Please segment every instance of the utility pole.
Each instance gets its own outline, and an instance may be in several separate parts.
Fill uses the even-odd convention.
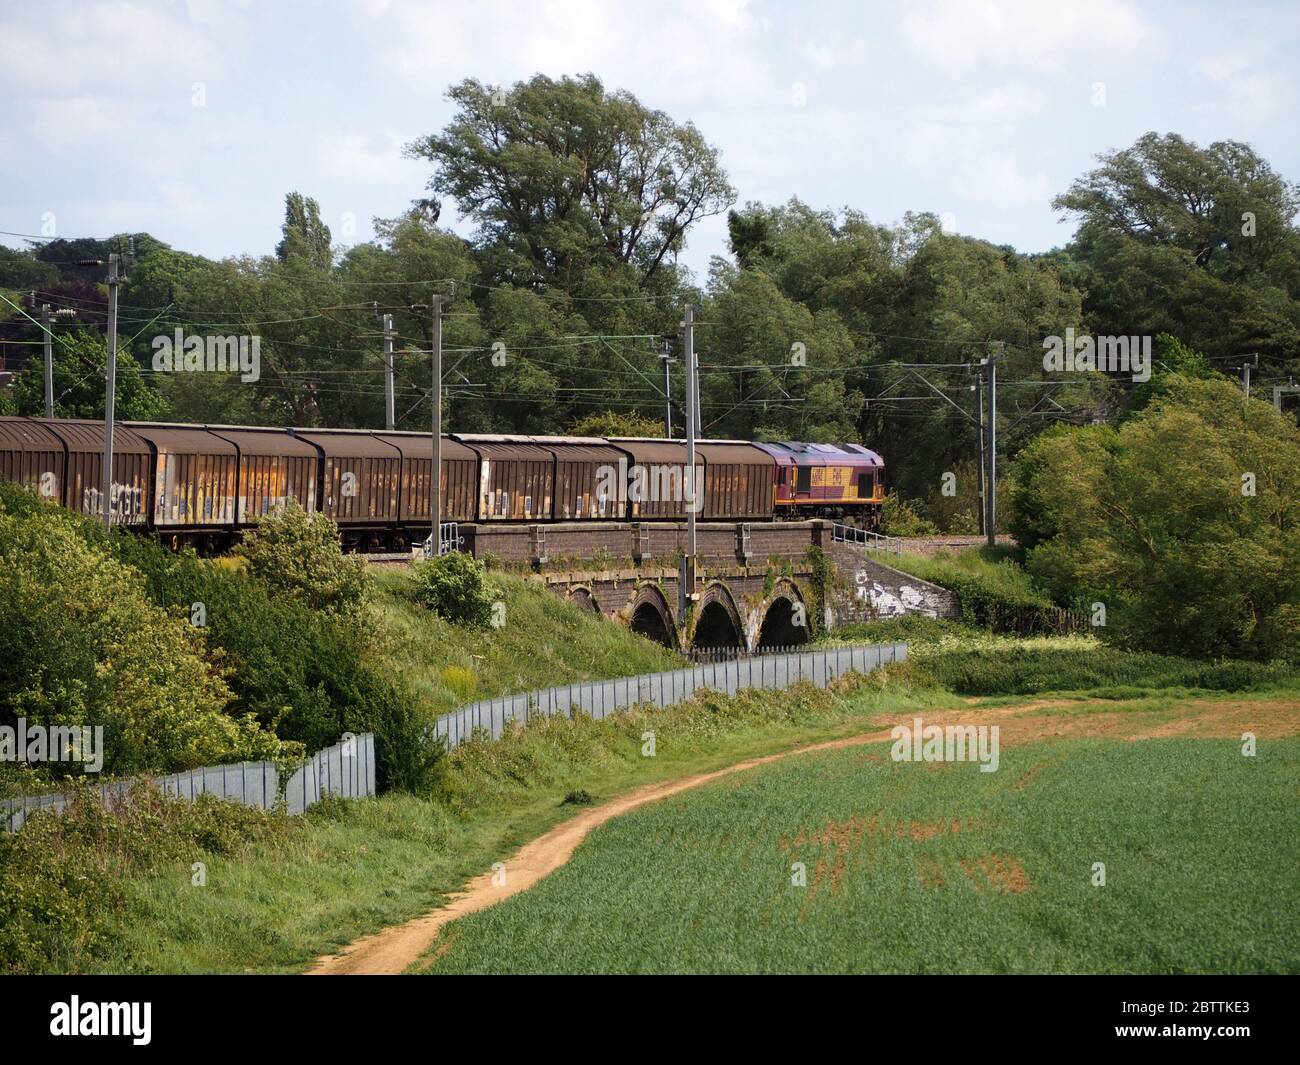
[[[113,449],[117,336],[116,331],[118,299],[118,288],[123,278],[119,277],[120,257],[118,253],[110,253],[108,285],[109,291],[105,409],[105,440],[101,481],[103,519],[106,526],[111,526],[112,520]]]
[[[441,514],[441,451],[442,417],[442,308],[444,296],[432,295],[430,303],[431,314],[432,388],[432,465],[431,488],[431,557],[441,554],[440,524]]]
[[[696,485],[695,453],[698,412],[697,373],[694,349],[694,306],[689,304],[685,306],[684,331],[684,358],[686,366],[687,428],[686,440],[687,454],[687,466],[685,479],[687,512],[687,546],[684,579],[682,583],[685,598],[688,603],[694,601],[696,594],[696,564],[697,558],[696,511],[701,485]]]
[[[1259,353],[1253,353],[1249,360],[1241,366],[1244,395],[1247,400],[1250,396],[1251,380],[1251,372],[1252,368],[1258,368],[1259,360]]]
[[[987,454],[988,472],[986,484],[986,540],[989,547],[995,546],[997,529],[996,496],[996,419],[997,415],[996,394],[996,365],[1003,358],[1004,342],[990,342],[990,355],[984,361],[987,368],[986,382],[988,391],[987,407],[988,411],[987,440]]]
[[[44,340],[44,380],[45,416],[49,419],[54,419],[53,371],[52,360],[53,360],[52,343],[53,336],[51,327],[53,319],[68,319],[77,317],[73,309],[64,308],[51,312],[51,306],[47,303],[42,305],[42,312]]]
[[[979,468],[979,496],[980,500],[979,515],[980,533],[985,533],[987,515],[986,488],[986,479],[987,463],[985,451],[984,402],[983,392],[978,384],[971,386],[976,393],[978,408],[978,416],[977,429],[979,438],[980,456],[978,464]]]
[[[53,419],[54,415],[52,350],[51,309],[49,304],[45,302],[42,306],[42,317],[44,332],[44,381],[45,413],[46,419]]]
[[[665,407],[665,439],[672,439],[672,423],[670,377],[670,365],[674,360],[671,355],[671,345],[668,339],[664,338],[661,346],[660,357],[663,368]]]
[[[392,432],[395,428],[395,394],[394,371],[393,334],[393,317],[391,313],[385,313],[382,319],[385,372],[385,393],[386,429]]]

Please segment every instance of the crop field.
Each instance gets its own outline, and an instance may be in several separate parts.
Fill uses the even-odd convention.
[[[886,741],[788,758],[637,809],[594,830],[566,865],[531,889],[449,925],[422,964],[431,973],[522,972],[887,972],[1279,972],[1300,970],[1300,821],[1296,799],[1300,754],[1295,701],[1208,701],[1194,719],[1158,704],[1070,703],[1003,711],[1003,742],[997,771],[981,772],[975,763],[893,761]],[[1257,753],[1244,757],[1240,735],[1254,721],[1260,732]]]

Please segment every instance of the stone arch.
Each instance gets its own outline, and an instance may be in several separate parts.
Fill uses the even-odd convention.
[[[730,591],[723,582],[717,581],[709,583],[698,602],[689,643],[694,648],[737,648],[743,650],[747,647],[745,626]]]
[[[580,609],[600,615],[602,611],[590,587],[582,585],[572,587],[567,596],[567,600]]]
[[[749,629],[750,646],[756,650],[802,644],[810,641],[812,623],[811,610],[798,586],[794,581],[784,578],[777,582],[772,591],[752,612]],[[805,623],[801,626],[795,623],[801,618]]]
[[[656,584],[645,584],[640,587],[629,605],[627,614],[632,631],[672,649],[677,650],[676,628],[671,609],[661,589]]]

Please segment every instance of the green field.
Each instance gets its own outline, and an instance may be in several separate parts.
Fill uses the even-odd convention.
[[[1262,742],[1256,758],[1242,757],[1239,741],[1226,739],[1060,740],[1003,747],[999,771],[981,774],[973,765],[895,764],[882,745],[794,757],[640,809],[597,828],[566,866],[529,891],[448,927],[429,971],[437,973],[536,972],[1292,972],[1300,970],[1300,839],[1295,790],[1300,774],[1300,739]],[[806,887],[791,884],[794,862],[806,865]],[[1096,862],[1106,863],[1106,886],[1091,883]]]

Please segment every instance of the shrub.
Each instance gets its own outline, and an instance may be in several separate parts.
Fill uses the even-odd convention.
[[[888,492],[881,509],[881,528],[886,534],[898,536],[921,536],[935,534],[938,530],[934,523],[923,517],[913,503],[900,497],[896,492]]]
[[[429,749],[427,716],[419,712],[406,685],[381,673],[371,661],[379,657],[370,637],[371,626],[356,624],[351,617],[315,610],[293,594],[279,593],[246,573],[187,554],[176,555],[151,542],[122,537],[117,549],[147,576],[152,596],[187,613],[194,602],[205,604],[209,642],[222,650],[236,709],[252,713],[279,736],[315,750],[336,743],[343,732],[376,732],[377,785],[419,791],[439,751]]]
[[[1011,560],[1006,550],[997,547],[963,551],[955,554],[942,552],[931,558],[905,554],[895,562],[895,567],[956,592],[961,605],[961,619],[964,623],[996,631],[1028,636],[1072,631],[1081,627],[1081,619],[1055,604],[1038,590],[1029,574]]]
[[[1054,691],[1091,691],[1100,696],[1121,698],[1145,695],[1154,690],[1180,689],[1237,692],[1296,684],[1297,671],[1281,663],[1268,664],[1229,660],[1206,662],[1179,657],[1092,647],[1085,650],[1012,647],[1005,649],[956,650],[927,655],[890,669],[895,680],[916,683],[929,681],[959,694],[977,696],[1028,695]]]
[[[219,657],[211,654],[202,631],[151,602],[141,575],[78,535],[78,518],[45,504],[18,515],[0,512],[0,720],[24,717],[34,724],[103,726],[103,771],[116,773],[183,769],[214,762],[277,756],[280,744],[249,715],[230,716],[232,697]],[[50,770],[65,773],[77,766],[55,763]]]
[[[199,559],[191,552],[175,554],[155,542],[118,530],[110,533],[99,524],[53,507],[26,490],[0,481],[0,500],[14,515],[55,517],[90,550],[136,581],[136,601],[145,617],[161,611],[173,614],[172,645],[150,641],[139,646],[144,656],[166,666],[174,647],[199,646],[221,669],[219,678],[226,687],[226,714],[262,726],[252,737],[259,742],[226,756],[257,758],[289,755],[300,745],[312,751],[334,744],[344,731],[375,733],[378,787],[426,791],[442,747],[431,740],[428,715],[421,712],[405,685],[376,667],[371,625],[358,624],[354,618],[312,609],[305,600],[252,577],[245,566]],[[59,619],[54,612],[35,613],[30,621],[0,592],[0,684],[14,658],[9,646],[28,654],[34,646],[53,650],[63,646],[56,627],[54,643],[31,628],[37,618]],[[199,630],[187,623],[195,604],[202,604],[207,627]],[[72,675],[62,663],[52,663],[47,671],[52,678]],[[213,750],[192,765],[222,762],[220,750]]]
[[[443,684],[453,692],[458,699],[465,700],[469,698],[477,688],[477,677],[473,670],[462,666],[450,665],[443,668],[440,673],[440,678]]]
[[[275,591],[289,593],[314,609],[352,616],[360,615],[369,593],[369,577],[364,559],[342,554],[337,525],[323,514],[308,512],[291,502],[276,514],[263,519],[256,527],[246,532],[236,554],[247,560],[249,572]]]
[[[470,556],[459,552],[453,552],[415,564],[416,598],[423,606],[449,621],[480,627],[488,625],[492,615],[492,599],[487,583],[485,567]]]

